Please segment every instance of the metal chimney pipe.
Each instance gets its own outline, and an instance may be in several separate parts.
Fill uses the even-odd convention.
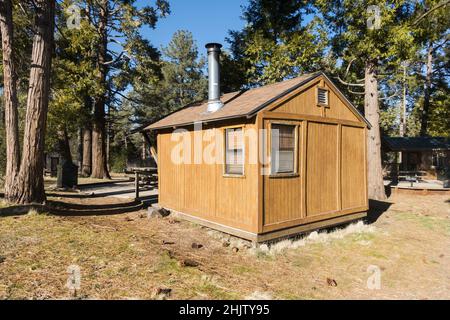
[[[222,45],[218,43],[209,43],[205,46],[208,53],[208,80],[209,84],[208,99],[208,105],[207,112],[215,112],[221,108],[223,104],[220,100],[220,54]]]

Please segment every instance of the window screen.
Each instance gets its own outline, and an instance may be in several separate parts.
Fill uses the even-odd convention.
[[[243,135],[242,128],[233,128],[229,129],[226,129],[225,134],[226,143],[225,158],[225,174],[231,174],[242,175],[244,170],[243,161]]]
[[[292,125],[276,124],[272,124],[271,128],[271,156],[272,172],[273,174],[282,173],[295,173],[295,131],[296,126]]]

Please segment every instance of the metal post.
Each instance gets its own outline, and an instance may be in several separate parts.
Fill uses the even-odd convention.
[[[139,174],[136,170],[135,172],[135,199],[138,200],[139,200]]]

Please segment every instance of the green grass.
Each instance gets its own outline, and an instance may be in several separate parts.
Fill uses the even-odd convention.
[[[253,268],[248,266],[242,265],[238,265],[233,267],[233,270],[236,274],[241,275],[247,274],[251,274],[257,271]]]
[[[180,266],[177,260],[171,257],[170,256],[168,252],[164,252],[161,256],[160,254],[159,260],[155,267],[153,271],[157,273],[167,274],[171,274],[178,273],[182,271]]]
[[[218,285],[210,282],[203,281],[203,283],[201,280],[200,284],[196,285],[193,289],[197,294],[204,295],[211,299],[224,300],[232,300],[239,299],[240,295],[237,293],[227,289],[219,287]]]
[[[450,219],[444,219],[439,217],[427,216],[421,214],[406,212],[401,212],[395,215],[398,220],[403,221],[408,221],[416,224],[423,228],[433,231],[437,232],[441,232],[445,234],[450,234]]]

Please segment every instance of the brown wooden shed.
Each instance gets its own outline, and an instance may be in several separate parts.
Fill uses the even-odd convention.
[[[318,72],[278,83],[240,92],[224,94],[219,100],[224,104],[216,111],[208,111],[208,102],[190,105],[146,127],[144,131],[156,131],[157,143],[159,186],[159,205],[176,212],[190,220],[246,239],[259,242],[347,222],[364,217],[368,209],[366,135],[370,125],[367,121],[324,73]],[[201,158],[209,151],[213,156],[213,161]]]
[[[193,221],[247,239],[258,242],[343,223],[364,217],[368,209],[366,135],[370,125],[366,120],[324,73],[320,72],[305,75],[285,81],[249,90],[220,95],[220,44],[212,43],[206,45],[208,52],[208,73],[209,88],[208,101],[187,106],[144,128],[144,132],[151,130],[157,133],[158,174],[159,184],[159,206],[176,212]]]

